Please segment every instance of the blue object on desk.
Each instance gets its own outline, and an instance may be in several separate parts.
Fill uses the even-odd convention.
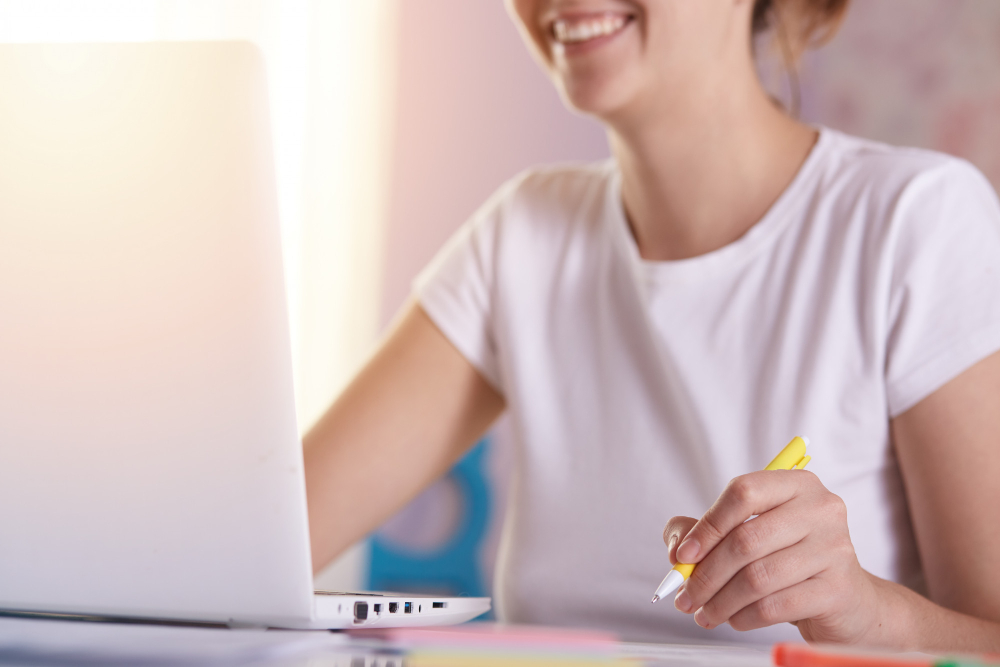
[[[480,550],[486,534],[491,513],[492,499],[483,464],[490,447],[488,437],[477,443],[453,468],[447,475],[458,490],[460,499],[459,516],[456,529],[442,544],[430,551],[409,550],[388,540],[376,533],[371,539],[369,578],[366,588],[370,590],[429,592],[455,596],[464,595],[479,597],[487,595],[480,559]]]

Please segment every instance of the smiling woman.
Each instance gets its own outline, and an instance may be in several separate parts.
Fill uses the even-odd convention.
[[[794,639],[937,651],[1000,649],[1000,582],[990,570],[1000,557],[1000,537],[988,518],[963,508],[1000,506],[997,401],[1000,397],[1000,204],[988,182],[970,164],[939,153],[891,147],[800,122],[772,101],[758,79],[754,59],[755,31],[770,25],[792,56],[831,35],[847,3],[827,0],[510,0],[507,5],[527,44],[571,108],[600,120],[606,128],[614,158],[602,163],[530,169],[501,186],[416,280],[413,297],[379,351],[306,437],[306,464],[315,564],[322,564],[442,473],[504,409],[510,416],[517,456],[497,579],[499,616],[510,621],[609,628],[630,639],[765,642]],[[758,471],[783,443],[800,433],[810,435],[811,471]],[[670,561],[698,564],[670,608],[648,602]],[[366,494],[369,479],[380,479],[385,493]]]

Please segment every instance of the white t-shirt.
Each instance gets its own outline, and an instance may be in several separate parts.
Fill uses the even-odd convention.
[[[501,617],[513,622],[610,628],[629,640],[769,642],[800,637],[790,624],[739,634],[726,625],[708,632],[674,609],[671,600],[651,606],[651,594],[670,566],[661,531],[671,515],[701,516],[732,477],[761,468],[796,434],[810,436],[811,470],[847,503],[851,537],[862,566],[875,575],[921,589],[922,575],[897,462],[890,442],[889,419],[907,410],[974,363],[1000,348],[1000,207],[991,185],[967,162],[930,151],[889,147],[825,129],[794,181],[762,219],[738,241],[711,253],[685,260],[658,262],[641,260],[622,209],[619,173],[614,163],[530,170],[506,184],[461,229],[414,284],[420,304],[453,344],[506,399],[516,445],[511,497],[497,568],[496,595]]]

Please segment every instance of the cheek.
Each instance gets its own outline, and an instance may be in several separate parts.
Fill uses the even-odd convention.
[[[538,18],[542,10],[542,0],[506,0],[508,12],[528,46],[545,67],[549,69],[552,60],[547,38],[542,32],[539,23]]]

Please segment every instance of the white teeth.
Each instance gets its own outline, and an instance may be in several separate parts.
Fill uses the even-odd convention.
[[[621,29],[627,21],[626,17],[619,15],[582,19],[557,19],[553,25],[553,33],[557,41],[564,44],[571,43],[577,43],[614,33]]]

